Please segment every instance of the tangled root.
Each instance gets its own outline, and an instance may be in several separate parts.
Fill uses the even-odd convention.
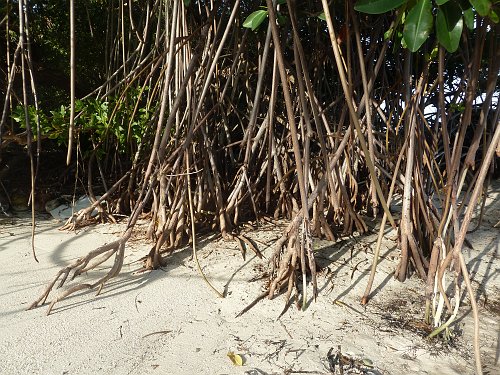
[[[299,307],[300,305],[305,306],[306,300],[307,273],[310,272],[312,278],[313,290],[313,295],[315,299],[317,295],[316,264],[312,250],[312,242],[309,224],[309,221],[304,219],[299,213],[289,225],[287,229],[277,241],[275,247],[275,251],[271,259],[271,271],[267,290],[261,294],[249,305],[238,314],[237,317],[242,315],[254,306],[261,300],[267,296],[270,299],[279,294],[286,288],[285,301],[285,307],[281,315],[285,312],[289,305],[290,299],[292,292],[295,287],[295,293]],[[303,289],[302,292],[302,305],[298,301],[298,297],[297,280],[298,276],[302,276]]]

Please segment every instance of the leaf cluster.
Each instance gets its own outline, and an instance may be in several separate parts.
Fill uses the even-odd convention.
[[[125,98],[115,97],[109,97],[105,99],[93,97],[75,101],[75,110],[77,114],[75,118],[75,128],[81,140],[96,145],[116,145],[119,152],[124,153],[140,143],[145,134],[154,110],[145,106],[141,106],[135,110],[140,88],[132,90]],[[70,111],[69,106],[61,105],[58,109],[50,110],[48,116],[41,109],[37,110],[34,105],[28,105],[29,120],[31,124],[40,123],[40,130],[42,137],[54,140],[58,146],[67,146],[70,117]],[[22,129],[26,129],[24,110],[23,105],[18,105],[12,110],[11,117]],[[35,140],[38,136],[37,127],[32,125]],[[107,150],[104,146],[98,153],[102,154]],[[148,91],[147,87],[142,91]]]
[[[399,0],[358,0],[355,5],[356,10],[363,13],[378,15],[394,11],[399,13],[398,19],[403,27],[403,45],[413,52],[417,52],[428,39],[434,27],[438,42],[449,52],[455,52],[458,48],[465,24],[471,30],[475,28],[477,16],[486,17],[493,23],[499,23],[499,1],[483,0]],[[394,29],[388,31],[387,36],[393,36]]]

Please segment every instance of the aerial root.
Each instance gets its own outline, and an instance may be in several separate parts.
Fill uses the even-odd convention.
[[[116,189],[123,180],[129,176],[130,172],[127,172],[124,176],[111,187],[107,192],[94,202],[88,207],[82,209],[72,215],[59,230],[75,230],[77,227],[82,226],[85,220],[90,221],[88,220],[96,221],[98,216],[100,222],[103,223],[107,222],[116,223],[117,222],[114,216],[105,209],[102,204],[107,201],[106,200]],[[92,214],[95,209],[97,209],[98,213],[96,217],[92,217]]]
[[[267,296],[270,299],[286,290],[285,299],[285,307],[280,316],[284,313],[289,305],[290,299],[292,292],[295,288],[297,300],[298,302],[297,276],[301,275],[304,282],[306,276],[305,271],[311,272],[313,287],[313,294],[315,299],[317,293],[316,282],[316,265],[312,252],[308,229],[309,222],[303,220],[302,215],[297,215],[282,235],[276,242],[275,247],[275,251],[271,259],[271,270],[269,279],[269,283],[265,291],[261,294],[238,314],[237,317],[241,316],[253,307],[261,300]],[[303,233],[300,233],[299,227],[302,222]],[[305,297],[306,293],[304,289],[302,292]]]
[[[298,231],[295,227],[291,232],[285,233],[277,243],[275,252],[272,259],[272,264],[271,280],[268,293],[269,300],[273,298],[277,289],[280,289],[281,284],[286,282],[290,277],[294,277],[294,273],[290,271],[292,263],[292,259],[296,260],[293,264],[294,268],[298,257],[298,250],[296,243]],[[286,248],[283,253],[283,248],[286,242]],[[285,303],[289,303],[287,299]]]
[[[268,290],[266,290],[263,292],[258,296],[248,305],[240,312],[236,315],[236,317],[240,317],[241,316],[247,312],[256,305],[259,301],[263,300],[267,295],[268,297]],[[282,289],[284,289],[285,283],[282,283],[280,287],[279,293]]]
[[[62,231],[66,230],[73,231],[78,228],[84,226],[88,223],[100,222],[103,223],[110,222],[116,225],[117,221],[113,215],[105,210],[99,206],[99,211],[97,216],[92,217],[91,215],[95,208],[94,205],[92,205],[73,214],[59,229]]]
[[[73,286],[62,292],[51,301],[47,311],[48,316],[56,303],[76,292],[87,289],[94,289],[99,285],[98,296],[106,282],[117,275],[120,271],[123,264],[125,248],[125,244],[130,235],[127,233],[119,239],[104,245],[90,252],[84,257],[78,259],[68,266],[61,269],[51,283],[47,287],[43,293],[26,309],[29,310],[44,304],[55,285],[59,280],[57,288],[61,288],[67,280],[69,275],[72,273],[71,280],[83,273],[93,269],[108,260],[113,254],[115,257],[113,265],[107,274],[94,283],[81,283]],[[96,257],[97,259],[89,265]]]
[[[86,289],[89,289],[93,286],[90,284],[78,284],[66,290],[58,295],[50,304],[47,311],[46,315],[50,315],[50,313],[52,310],[55,304],[71,294],[78,291]]]
[[[238,240],[238,244],[244,260],[245,260],[246,248],[250,248],[255,254],[259,259],[263,259],[263,256],[259,249],[258,249],[250,239],[243,235],[239,234],[238,235],[234,235],[234,238]]]

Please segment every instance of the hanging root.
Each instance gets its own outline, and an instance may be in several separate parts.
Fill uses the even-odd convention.
[[[61,293],[52,300],[47,311],[47,315],[49,315],[55,304],[70,295],[78,291],[86,289],[93,289],[99,286],[98,295],[106,282],[117,275],[120,271],[122,267],[124,258],[125,244],[131,234],[130,229],[119,239],[108,244],[106,244],[90,252],[84,257],[78,259],[68,266],[60,270],[54,279],[47,287],[37,300],[36,300],[26,309],[29,310],[44,304],[55,285],[59,281],[57,288],[61,288],[65,283],[71,273],[71,280],[83,273],[91,270],[103,263],[113,255],[115,255],[114,263],[108,273],[93,284],[85,283],[81,283],[73,286]]]

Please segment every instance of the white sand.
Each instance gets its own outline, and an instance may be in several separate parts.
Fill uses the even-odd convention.
[[[263,281],[248,282],[260,274],[266,264],[249,253],[243,262],[237,243],[206,239],[200,243],[200,260],[208,277],[220,291],[226,290],[226,299],[217,298],[198,275],[189,249],[174,253],[165,269],[133,276],[139,264],[133,262],[146,254],[149,245],[133,242],[128,245],[126,263],[120,276],[110,281],[99,296],[87,291],[71,296],[57,304],[50,315],[46,317],[47,305],[30,311],[24,311],[44,289],[60,268],[98,246],[115,238],[122,226],[102,225],[75,233],[57,231],[58,222],[50,220],[38,222],[36,245],[39,265],[31,257],[29,219],[3,219],[0,228],[0,374],[289,374],[294,373],[329,374],[327,355],[330,349],[339,346],[352,358],[372,360],[374,374],[473,374],[472,321],[467,297],[460,310],[458,327],[464,332],[456,337],[451,348],[438,341],[430,341],[400,326],[423,320],[423,283],[414,276],[402,285],[391,277],[397,254],[394,243],[387,241],[382,248],[384,256],[373,288],[381,287],[366,309],[357,302],[364,291],[376,234],[361,239],[345,239],[333,245],[324,241],[314,242],[319,260],[330,268],[319,277],[320,297],[305,311],[297,311],[295,304],[277,321],[284,306],[282,297],[262,301],[240,318],[234,317],[261,292]],[[499,318],[500,300],[499,252],[500,246],[499,228],[492,228],[499,218],[500,204],[497,193],[487,207],[487,215],[483,228],[468,236],[476,250],[465,250],[474,278],[474,287],[486,292],[488,302],[484,308],[484,292],[479,301],[481,317],[481,340],[485,369],[491,374],[499,374],[500,332]],[[280,229],[268,224],[247,234],[256,240],[267,258],[274,251],[271,247]],[[108,264],[71,282],[93,280],[108,270]],[[227,356],[229,350],[245,356],[244,367],[235,367]]]

